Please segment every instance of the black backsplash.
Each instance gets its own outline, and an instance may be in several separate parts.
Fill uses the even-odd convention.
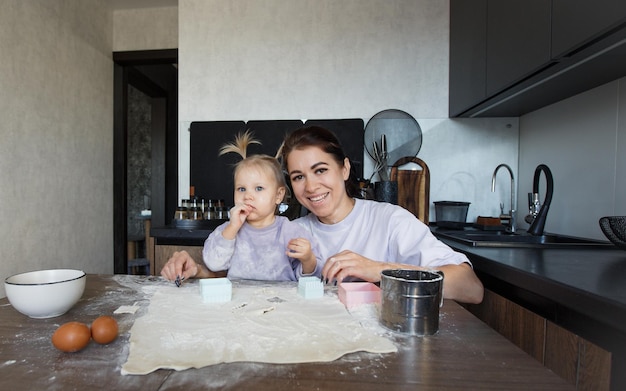
[[[364,123],[362,119],[340,119],[336,120],[309,120],[304,124],[299,120],[233,121],[220,121],[192,122],[190,128],[190,185],[194,187],[196,197],[208,199],[223,199],[228,206],[233,205],[233,165],[241,158],[235,154],[218,155],[222,145],[234,141],[235,136],[240,132],[248,130],[252,131],[255,139],[261,141],[261,145],[253,144],[248,147],[248,154],[266,154],[271,156],[275,155],[286,134],[304,125],[317,125],[322,126],[334,132],[339,138],[344,150],[354,166],[358,177],[363,177],[364,129]]]

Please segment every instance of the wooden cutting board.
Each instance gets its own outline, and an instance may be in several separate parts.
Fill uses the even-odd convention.
[[[420,220],[425,224],[429,224],[429,185],[430,179],[428,167],[425,162],[416,157],[403,157],[393,164],[391,171],[391,175],[390,180],[398,182],[398,204],[411,212]],[[398,168],[408,163],[415,163],[422,169],[412,170],[402,170]]]

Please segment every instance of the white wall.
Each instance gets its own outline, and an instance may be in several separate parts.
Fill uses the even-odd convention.
[[[0,14],[0,112],[0,215],[2,219],[0,226],[0,277],[4,278],[16,273],[45,268],[69,267],[82,269],[90,273],[113,273],[112,185],[112,90],[113,84],[111,14],[103,2],[91,0],[38,1],[4,0]],[[4,296],[4,284],[0,288],[0,297]]]
[[[469,216],[499,214],[499,203],[504,200],[508,211],[510,181],[502,175],[495,194],[490,193],[491,173],[498,163],[507,162],[517,172],[517,119],[451,121],[447,119],[448,105],[449,2],[439,0],[245,0],[233,1],[211,0],[179,0],[179,117],[181,121],[179,135],[179,198],[187,198],[189,185],[189,122],[194,121],[334,118],[362,118],[366,122],[379,111],[392,108],[406,111],[415,117],[423,128],[424,140],[419,156],[428,164],[431,171],[431,200],[464,200],[472,202]]]
[[[527,211],[526,194],[532,190],[532,180],[535,167],[541,163],[548,164],[554,177],[554,194],[546,224],[546,231],[606,240],[598,225],[598,218],[608,215],[626,215],[626,77],[528,114],[520,118],[520,176],[520,210]],[[545,191],[545,180],[542,175],[540,185],[542,196]]]

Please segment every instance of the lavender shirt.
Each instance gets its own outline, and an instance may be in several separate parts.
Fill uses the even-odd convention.
[[[471,264],[468,258],[463,254],[456,252],[435,237],[427,226],[405,209],[396,205],[368,200],[356,199],[355,206],[345,219],[338,223],[330,225],[321,223],[315,215],[311,214],[295,220],[310,231],[320,247],[320,255],[324,263],[330,257],[344,250],[350,250],[372,260],[384,262],[402,263],[433,268],[444,265],[466,263]]]
[[[203,249],[203,261],[209,269],[215,271],[228,270],[228,278],[282,281],[297,281],[302,275],[302,266],[299,260],[289,257],[285,254],[288,242],[295,238],[307,238],[311,243],[312,249],[318,261],[314,272],[308,275],[321,276],[322,264],[318,256],[319,249],[312,239],[311,234],[301,226],[283,216],[276,216],[275,222],[269,226],[262,228],[255,228],[246,223],[241,227],[235,239],[229,241],[223,237],[222,232],[229,223],[227,222],[217,227],[205,241]]]

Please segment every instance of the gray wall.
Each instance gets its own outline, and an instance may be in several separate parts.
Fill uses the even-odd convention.
[[[38,1],[4,0],[0,14],[0,109],[0,214],[4,222],[0,225],[0,275],[3,279],[15,273],[45,268],[78,268],[90,273],[113,273],[112,187],[112,103],[113,67],[111,59],[112,45],[112,16],[102,1],[88,0]],[[4,284],[0,288],[0,296],[4,296]]]
[[[134,9],[126,7],[126,8],[113,10],[113,47],[114,51],[148,50],[158,49],[178,48],[178,7],[155,7]]]
[[[90,273],[113,273],[113,130],[113,51],[177,48],[178,13],[176,7],[111,10],[107,0],[3,0],[0,15],[0,118],[0,214],[4,220],[0,227],[0,277],[5,278],[16,273],[46,268],[78,268]],[[3,283],[0,287],[0,297],[5,296]]]

